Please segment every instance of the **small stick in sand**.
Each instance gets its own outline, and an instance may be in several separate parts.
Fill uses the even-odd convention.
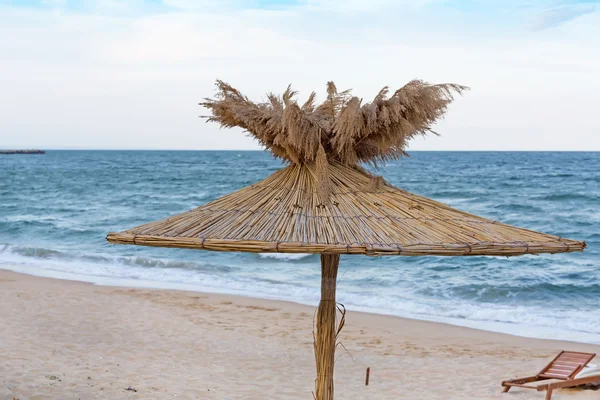
[[[370,368],[369,366],[366,370],[366,374],[365,385],[369,385],[370,372]]]

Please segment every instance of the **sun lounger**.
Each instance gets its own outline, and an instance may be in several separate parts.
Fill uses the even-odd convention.
[[[596,369],[597,374],[594,373],[592,368],[585,368],[588,364],[595,356],[595,354],[587,353],[565,351],[561,351],[541,372],[534,376],[509,380],[502,382],[503,392],[507,392],[513,387],[518,387],[530,389],[535,389],[539,391],[546,391],[546,400],[551,400],[553,390],[561,388],[568,388],[583,385],[600,383],[600,370]]]

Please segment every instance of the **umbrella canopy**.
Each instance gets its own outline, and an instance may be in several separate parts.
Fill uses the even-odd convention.
[[[514,255],[579,251],[584,249],[585,243],[511,226],[460,211],[438,202],[401,190],[358,169],[338,164],[328,165],[331,184],[328,206],[319,195],[316,165],[289,165],[264,180],[185,213],[130,229],[124,232],[108,234],[108,240],[113,243],[168,247],[192,248],[225,251],[392,255],[444,255],[448,256],[471,255]]]
[[[212,111],[209,119],[225,127],[241,127],[251,134],[276,157],[285,160],[289,165],[262,181],[185,213],[117,233],[108,233],[107,240],[112,243],[225,251],[321,253],[321,301],[317,312],[315,346],[317,373],[314,396],[318,400],[333,400],[334,357],[337,337],[344,323],[343,318],[336,329],[336,280],[340,254],[393,255],[419,256],[513,255],[583,251],[585,243],[503,224],[460,211],[443,204],[398,189],[364,169],[361,164],[373,165],[403,156],[408,141],[416,136],[432,132],[431,125],[443,116],[455,93],[462,93],[467,87],[454,84],[430,84],[415,79],[389,96],[388,87],[383,88],[372,101],[364,104],[362,99],[351,96],[350,91],[339,92],[333,82],[327,83],[327,96],[322,104],[315,105],[315,92],[300,106],[294,99],[296,93],[289,86],[282,96],[267,94],[267,102],[255,103],[226,83],[217,80],[217,96],[200,104]]]

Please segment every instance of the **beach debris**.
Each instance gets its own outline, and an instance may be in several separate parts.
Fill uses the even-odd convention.
[[[50,380],[55,381],[61,382],[62,381],[58,376],[54,375],[46,375],[46,378]]]
[[[367,367],[366,371],[366,375],[365,384],[367,386],[369,385],[370,371],[370,367]]]
[[[124,390],[129,391],[138,392],[138,390],[130,386],[129,386]]]

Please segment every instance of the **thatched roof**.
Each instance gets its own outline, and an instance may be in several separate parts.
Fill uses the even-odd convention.
[[[317,190],[317,173],[315,165],[290,165],[264,180],[185,213],[118,233],[110,233],[107,239],[113,243],[189,248],[224,251],[364,254],[371,255],[507,255],[566,252],[583,250],[585,243],[514,227],[466,213],[429,199],[412,194],[375,179],[363,171],[337,163],[329,165],[331,184],[330,205],[325,206]]]
[[[107,240],[114,243],[227,251],[399,255],[512,255],[582,251],[585,243],[514,227],[462,212],[440,203],[398,189],[364,170],[359,163],[375,164],[404,155],[407,142],[415,136],[431,132],[431,125],[443,116],[454,92],[461,93],[466,87],[453,84],[431,85],[421,81],[412,81],[388,98],[388,88],[382,89],[372,102],[363,104],[361,99],[351,96],[349,91],[339,92],[331,81],[327,86],[327,97],[321,105],[316,106],[314,92],[301,107],[294,100],[295,93],[289,87],[281,97],[268,93],[266,103],[254,103],[228,84],[217,80],[217,97],[201,103],[213,113],[208,120],[218,122],[224,127],[242,127],[276,156],[291,164],[262,181],[185,213],[107,236]]]

